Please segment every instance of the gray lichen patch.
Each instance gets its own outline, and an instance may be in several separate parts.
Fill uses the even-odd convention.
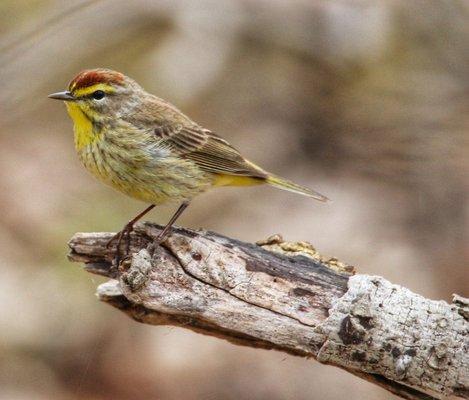
[[[290,256],[294,256],[301,255],[313,259],[338,272],[343,272],[351,274],[355,274],[355,267],[344,263],[333,257],[327,257],[321,254],[308,242],[303,241],[299,242],[293,242],[285,241],[280,234],[274,234],[266,239],[257,241],[256,244],[266,250]]]
[[[131,260],[129,262],[129,269],[121,275],[121,279],[124,284],[133,292],[141,288],[148,281],[150,272],[152,267],[151,261],[151,257],[147,250],[144,249],[133,255]]]
[[[458,312],[457,308],[444,302],[428,300],[402,287],[390,283],[382,278],[363,275],[357,275],[350,278],[347,293],[334,304],[327,319],[317,330],[327,338],[317,354],[318,361],[342,366],[364,372],[381,375],[388,379],[424,389],[437,394],[449,395],[468,387],[469,381],[469,324]]]

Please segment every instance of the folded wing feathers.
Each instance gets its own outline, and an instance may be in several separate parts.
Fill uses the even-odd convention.
[[[182,157],[192,160],[203,169],[209,172],[224,174],[230,174],[260,178],[265,178],[267,175],[261,170],[248,163],[227,141],[208,130],[196,126],[190,127],[179,125],[169,126],[167,125],[155,128],[155,135],[160,139],[158,144],[162,147],[171,149]]]

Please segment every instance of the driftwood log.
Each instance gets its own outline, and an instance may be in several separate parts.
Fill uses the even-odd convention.
[[[322,257],[307,243],[284,242],[278,234],[254,246],[209,232],[176,228],[161,246],[154,248],[152,241],[162,227],[146,223],[137,226],[131,238],[131,257],[122,263],[116,272],[111,266],[112,254],[104,247],[112,233],[78,233],[70,241],[70,260],[84,263],[87,271],[114,278],[97,288],[99,299],[118,308],[139,322],[157,325],[177,325],[246,346],[277,350],[300,356],[312,357],[320,362],[336,366],[377,384],[405,399],[434,399],[453,395],[469,399],[469,300],[454,295],[453,304],[427,299],[380,277],[355,274],[353,268],[335,260]]]

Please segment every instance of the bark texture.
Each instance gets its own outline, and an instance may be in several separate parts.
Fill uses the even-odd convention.
[[[108,251],[105,246],[112,233],[78,233],[70,240],[71,260],[85,263],[85,270],[114,278],[98,287],[98,298],[120,309],[139,322],[157,325],[177,325],[202,333],[223,338],[237,344],[277,350],[301,356],[313,357],[320,362],[337,366],[375,383],[404,398],[411,399],[431,399],[454,395],[469,399],[469,301],[456,295],[452,304],[427,299],[377,276],[354,275],[354,269],[335,259],[322,257],[310,244],[285,242],[278,234],[255,245],[224,237],[211,232],[176,229],[161,246],[154,248],[152,238],[156,237],[161,227],[149,223],[139,225],[131,238],[131,256],[121,264],[117,272],[111,268],[112,251]]]

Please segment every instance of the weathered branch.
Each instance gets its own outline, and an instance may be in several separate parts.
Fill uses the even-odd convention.
[[[454,395],[469,399],[469,358],[468,353],[469,301],[456,295],[453,304],[426,299],[380,277],[353,274],[353,269],[335,260],[322,258],[308,243],[289,243],[276,236],[255,246],[208,232],[176,229],[163,245],[153,249],[152,240],[158,234],[160,226],[142,223],[132,236],[131,247],[132,257],[121,264],[118,273],[112,272],[109,254],[105,246],[111,233],[77,233],[70,242],[71,260],[85,263],[85,269],[94,273],[118,278],[98,286],[98,298],[120,309],[139,322],[157,325],[177,325],[243,345],[277,350],[301,356],[313,357],[320,362],[337,366],[375,383],[404,398],[411,399],[431,399]]]

